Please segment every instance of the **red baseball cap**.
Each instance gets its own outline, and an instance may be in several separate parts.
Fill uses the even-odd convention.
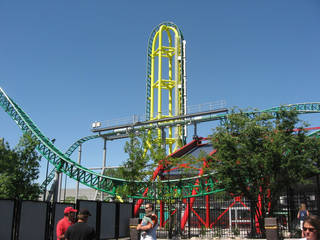
[[[64,214],[66,214],[72,212],[77,212],[77,210],[71,207],[66,207],[64,210]]]

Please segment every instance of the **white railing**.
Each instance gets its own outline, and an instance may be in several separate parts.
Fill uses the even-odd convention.
[[[97,121],[92,124],[92,128],[103,128],[107,127],[118,126],[128,124],[133,124],[137,122],[141,122],[146,121],[146,116],[144,115],[138,115],[134,115],[120,118],[110,120],[102,121]],[[226,106],[226,102],[225,100],[222,100],[218,101],[200,104],[187,106],[187,114],[201,113],[202,112],[211,111],[223,108],[227,107]],[[161,113],[164,115],[168,115],[169,110]]]

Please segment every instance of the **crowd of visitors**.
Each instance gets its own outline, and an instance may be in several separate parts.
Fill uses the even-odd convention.
[[[57,240],[91,240],[96,239],[96,233],[94,228],[87,223],[88,219],[91,214],[87,209],[81,209],[77,215],[75,214],[79,211],[71,207],[66,207],[64,210],[64,217],[58,221],[56,229]],[[158,225],[158,216],[154,213],[154,209],[153,204],[147,203],[145,209],[145,215],[142,220],[140,224],[137,225],[137,230],[140,231],[141,240],[156,240],[156,232]]]
[[[96,239],[96,233],[94,228],[87,223],[88,219],[91,214],[87,209],[81,209],[79,212],[71,207],[66,207],[64,210],[64,217],[57,223],[56,232],[57,236],[57,240],[91,240]],[[307,209],[305,204],[301,204],[297,217],[299,220],[302,236],[301,240],[320,240],[320,218],[315,215],[311,215]],[[158,218],[154,211],[153,205],[147,202],[145,209],[145,215],[142,220],[140,224],[138,224],[136,228],[140,233],[140,240],[156,240],[156,232],[158,225]]]

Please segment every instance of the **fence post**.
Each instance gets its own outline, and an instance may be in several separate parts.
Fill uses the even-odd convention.
[[[250,201],[250,212],[251,216],[250,218],[251,224],[251,228],[250,237],[256,237],[257,233],[256,232],[255,214],[255,210],[256,202],[254,201]]]
[[[317,211],[317,215],[320,216],[320,196],[319,198],[320,190],[320,185],[319,178],[319,174],[317,174],[316,179],[316,186],[317,190],[315,191],[317,192],[316,197],[316,203]]]
[[[139,240],[140,236],[139,232],[136,228],[139,223],[139,218],[130,218],[129,221],[130,235],[130,239],[133,240]]]
[[[294,228],[294,223],[296,219],[295,205],[293,189],[292,188],[288,188],[287,193],[287,203],[288,221],[288,228],[289,232],[291,232],[293,231],[295,227]]]
[[[187,198],[187,202],[188,214],[189,212],[188,217],[188,237],[190,240],[191,236],[191,211],[190,202],[190,198]]]
[[[265,224],[266,236],[267,240],[277,240],[279,239],[278,232],[277,219],[275,218],[265,218]]]

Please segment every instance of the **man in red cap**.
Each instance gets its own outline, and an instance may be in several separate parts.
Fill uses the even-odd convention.
[[[73,207],[66,207],[64,210],[64,218],[58,221],[56,229],[57,240],[65,239],[65,237],[64,235],[70,225],[74,224],[75,216],[75,212],[76,214],[77,210],[72,208]]]

